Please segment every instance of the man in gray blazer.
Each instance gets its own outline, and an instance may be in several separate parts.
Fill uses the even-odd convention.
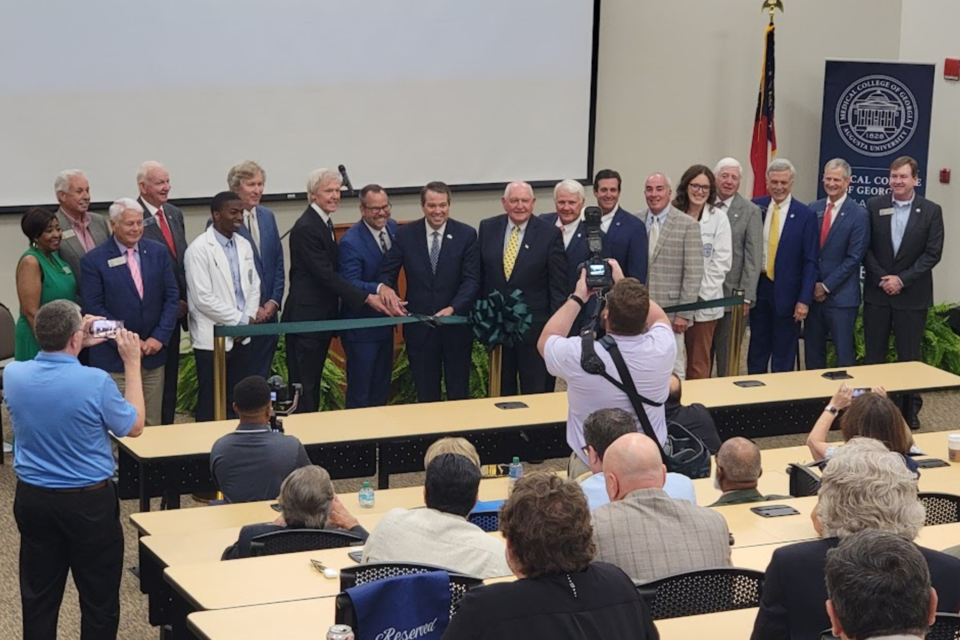
[[[648,209],[639,215],[645,223],[647,231],[649,264],[647,282],[650,298],[666,310],[672,306],[697,302],[704,270],[702,237],[698,221],[683,212],[671,207],[672,186],[668,177],[656,172],[645,181],[645,195]],[[686,365],[684,333],[693,323],[694,311],[675,313],[668,312],[677,343],[677,357],[673,371],[681,378],[685,377]]]
[[[145,161],[137,171],[137,182],[140,195],[138,200],[144,209],[144,238],[154,240],[166,246],[170,255],[179,289],[180,298],[177,323],[168,344],[161,414],[161,425],[173,424],[177,400],[181,329],[186,329],[186,318],[188,310],[185,270],[183,259],[188,245],[186,238],[184,215],[179,208],[168,202],[171,185],[169,171],[157,161]]]
[[[111,235],[105,217],[88,211],[91,202],[89,182],[83,172],[77,169],[60,171],[55,181],[55,191],[60,207],[56,214],[62,233],[62,239],[58,252],[60,256],[71,268],[77,282],[78,294],[80,287],[80,259],[88,252],[106,240]]]
[[[647,582],[677,573],[719,567],[731,567],[728,525],[720,513],[683,500],[673,500],[663,490],[666,473],[658,447],[651,439],[639,432],[620,436],[607,450],[603,460],[603,471],[610,503],[597,508],[593,513],[594,538],[597,550],[595,560],[614,564],[636,581]]]
[[[742,167],[736,159],[727,157],[718,162],[714,171],[717,184],[717,200],[715,207],[727,213],[732,235],[733,263],[724,281],[724,296],[731,296],[736,289],[744,290],[744,311],[745,316],[740,335],[734,338],[741,343],[751,303],[756,299],[756,290],[762,263],[763,221],[761,211],[758,206],[739,195]],[[732,314],[728,308],[716,329],[714,336],[717,376],[729,376],[730,341],[732,328]]]

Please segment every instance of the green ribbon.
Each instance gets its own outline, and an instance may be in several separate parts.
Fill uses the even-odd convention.
[[[477,300],[472,309],[469,318],[472,323],[475,338],[489,350],[501,344],[509,348],[521,343],[530,330],[533,318],[524,299],[522,291],[514,290],[506,297],[499,291],[494,291],[485,299]]]
[[[529,312],[521,291],[515,289],[507,298],[496,290],[486,300],[477,300],[469,316],[447,316],[443,317],[427,316],[387,317],[257,324],[234,326],[216,325],[214,329],[214,337],[245,337],[322,332],[334,332],[390,326],[420,322],[428,322],[443,325],[454,325],[473,324],[475,337],[490,349],[499,344],[510,347],[520,343],[530,328],[534,319]],[[663,308],[666,313],[736,306],[744,302],[743,297],[733,296],[717,300],[703,301]]]

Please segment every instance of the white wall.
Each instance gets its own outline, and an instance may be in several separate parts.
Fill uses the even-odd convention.
[[[757,94],[766,16],[760,13],[757,0],[696,0],[656,3],[633,0],[603,0],[602,9],[595,168],[616,167],[625,177],[623,205],[634,212],[643,208],[642,180],[653,171],[666,171],[677,180],[687,165],[701,162],[710,165],[725,154],[747,160]],[[890,60],[900,57],[901,19],[908,6],[935,4],[945,7],[957,0],[844,0],[786,0],[786,13],[777,16],[777,118],[780,155],[792,159],[799,169],[797,197],[813,199],[816,187],[824,59],[830,57]],[[25,246],[17,216],[1,216],[0,221],[0,300],[17,309],[13,269]],[[453,216],[472,225],[500,211],[499,193],[455,194]],[[288,229],[306,205],[302,202],[276,204],[281,231]],[[396,197],[395,216],[401,220],[420,216],[416,197]],[[188,234],[198,234],[208,214],[201,207],[188,210]],[[347,203],[337,221],[350,221],[358,216],[355,202]],[[549,190],[539,193],[538,213],[552,210]],[[946,115],[937,102],[934,108],[936,138]],[[917,33],[917,46],[924,44],[920,26],[909,30]],[[920,22],[937,21],[940,15],[932,12]],[[329,165],[337,165],[338,158],[319,158]],[[131,195],[136,189],[131,168]],[[744,183],[744,193],[750,189],[750,178]],[[211,184],[211,193],[223,186]],[[564,46],[561,41],[543,46]]]
[[[935,297],[937,301],[960,301],[960,280],[956,276],[960,267],[960,227],[954,219],[960,208],[960,194],[957,184],[960,179],[960,122],[956,119],[960,113],[960,82],[943,80],[943,60],[948,57],[960,57],[957,35],[960,18],[960,3],[955,0],[903,0],[900,57],[902,61],[936,63],[930,146],[927,173],[926,196],[943,207],[946,236],[942,262],[934,269]],[[948,185],[939,184],[939,172],[942,167],[953,168],[952,182]]]

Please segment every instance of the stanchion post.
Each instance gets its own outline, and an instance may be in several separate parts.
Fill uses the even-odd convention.
[[[226,420],[226,403],[227,399],[226,380],[226,350],[225,337],[221,336],[215,336],[214,341],[214,419],[218,421]]]
[[[729,355],[727,376],[736,376],[740,374],[741,351],[744,326],[744,304],[742,299],[746,292],[741,289],[737,289],[732,292],[733,296],[741,298],[741,302],[731,308],[731,327],[729,341]]]
[[[490,352],[489,359],[489,374],[488,397],[497,397],[501,396],[501,382],[503,349],[503,345],[498,345]]]

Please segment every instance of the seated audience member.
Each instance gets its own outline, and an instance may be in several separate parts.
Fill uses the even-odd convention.
[[[666,471],[655,443],[645,435],[633,433],[621,437],[609,447],[604,458],[603,470],[611,503],[597,509],[593,514],[594,533],[597,546],[597,559],[614,564],[624,570],[633,580],[647,582],[676,573],[716,567],[730,566],[730,536],[726,521],[720,513],[685,501],[671,499],[662,489]]]
[[[932,584],[926,560],[916,546],[896,535],[878,531],[866,530],[847,537],[827,553],[824,572],[828,598],[826,607],[834,635],[844,640],[866,640],[881,638],[923,639],[936,618],[938,595]]]
[[[606,482],[602,469],[604,453],[617,439],[624,435],[637,432],[636,416],[621,409],[601,409],[590,414],[584,424],[585,448],[589,463],[591,473],[584,474],[576,479],[587,498],[588,504],[591,512],[610,501],[606,489]],[[667,473],[663,489],[671,498],[680,499],[696,504],[696,495],[693,483],[689,477],[675,473]]]
[[[210,456],[211,474],[227,502],[238,503],[274,499],[279,493],[281,484],[294,470],[311,464],[304,447],[296,437],[272,431],[270,423],[272,404],[270,388],[261,376],[250,376],[240,381],[235,387],[233,407],[240,420],[236,430],[219,438],[213,446]]]
[[[336,495],[328,472],[320,466],[309,465],[295,470],[283,481],[278,498],[281,513],[274,522],[246,525],[240,531],[238,541],[224,551],[222,560],[251,557],[250,543],[252,539],[260,535],[290,529],[311,529],[337,531],[346,531],[366,540],[369,534],[350,513]]]
[[[479,455],[474,445],[464,438],[460,437],[445,437],[439,439],[430,445],[425,455],[424,462],[424,469],[428,468],[431,461],[438,456],[445,453],[450,454],[456,454],[464,456],[480,468],[481,464]]]
[[[517,580],[492,584],[471,590],[464,596],[459,609],[443,636],[443,640],[498,640],[502,638],[518,638],[564,640],[645,640],[659,638],[647,609],[629,577],[612,564],[594,562],[595,548],[586,500],[574,483],[551,474],[535,473],[519,479],[501,512],[500,529],[506,541],[507,560]]]
[[[884,531],[912,542],[924,522],[924,509],[917,496],[918,490],[915,476],[903,464],[900,455],[890,452],[878,441],[868,438],[855,438],[839,449],[824,470],[818,503],[813,514],[815,527],[821,534],[821,539],[789,545],[775,550],[766,572],[760,607],[751,640],[818,640],[821,631],[831,625],[823,604],[828,597],[824,583],[824,562],[828,552],[845,538],[863,530]],[[929,568],[933,584],[940,597],[938,611],[956,613],[960,608],[960,560],[940,552],[920,547]]]
[[[714,420],[706,407],[699,403],[688,405],[681,404],[682,390],[682,382],[676,374],[671,374],[668,398],[664,406],[667,421],[679,424],[703,441],[712,455],[716,455],[720,448],[721,442]]]
[[[371,534],[363,552],[362,563],[393,562],[409,562],[436,565],[456,572],[483,578],[488,578],[509,575],[510,571],[505,558],[503,542],[487,534],[465,519],[477,503],[480,478],[480,471],[473,461],[462,455],[445,453],[434,458],[427,467],[424,490],[426,508],[394,509],[385,514]]]
[[[720,498],[709,506],[714,507],[728,505],[786,499],[790,496],[776,495],[765,496],[758,491],[758,481],[762,474],[761,452],[756,444],[744,437],[733,437],[724,442],[716,456],[716,468],[714,482],[716,488],[723,492]]]
[[[853,394],[855,389],[843,383],[825,408],[807,438],[807,444],[816,461],[829,460],[840,447],[827,441],[827,435],[840,410],[846,410],[840,421],[840,429],[843,443],[857,436],[872,438],[881,441],[889,450],[906,456],[911,450],[913,443],[910,431],[897,406],[887,397],[884,389],[879,387],[854,398]],[[910,469],[916,471],[916,466],[907,458]]]

